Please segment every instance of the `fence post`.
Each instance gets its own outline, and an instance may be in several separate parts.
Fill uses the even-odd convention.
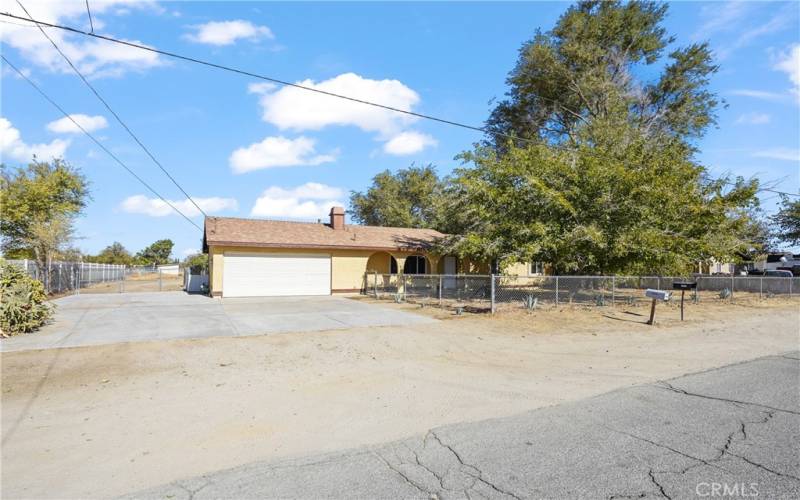
[[[491,276],[490,274],[491,286],[491,298],[490,296],[491,302],[491,314],[494,314],[496,309],[495,302],[495,276],[493,273]]]
[[[763,275],[760,279],[760,283],[759,296],[760,299],[763,299]]]
[[[615,276],[612,276],[612,307],[614,307],[615,303]]]
[[[792,287],[794,279],[794,277],[790,277],[792,278],[789,278],[789,296],[791,299],[792,293]]]
[[[734,281],[735,277],[733,273],[731,275],[731,292],[730,297],[732,301],[734,294]]]
[[[378,275],[377,271],[374,271],[374,279],[373,286],[374,296],[377,300],[378,297],[377,284],[378,279]]]
[[[162,291],[162,271],[160,268],[158,271],[158,283],[159,287],[158,290],[161,291]]]
[[[438,295],[438,299],[439,307],[443,306],[442,305],[442,299],[443,279],[442,275],[439,275],[439,282]]]
[[[558,306],[559,304],[559,277],[557,274],[555,277],[555,305]]]

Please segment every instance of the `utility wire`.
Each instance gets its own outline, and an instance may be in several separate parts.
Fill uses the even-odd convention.
[[[236,68],[191,57],[103,35],[83,31],[79,29],[18,16],[8,13],[0,13],[1,15],[38,24],[104,40],[178,59],[232,72],[282,85],[363,104],[391,111],[467,129],[520,141],[536,144],[541,144],[537,141],[499,132],[491,131],[484,127],[475,126],[394,107],[362,99],[323,90],[267,76]]]
[[[39,93],[44,98],[67,118],[99,147],[104,151],[122,167],[151,192],[163,201],[196,228],[202,231],[203,229],[177,208],[168,200],[161,195],[123,162],[90,133],[86,130],[70,115],[19,69],[6,58],[5,55],[0,54],[0,58]]]
[[[41,32],[84,83],[120,124],[151,159],[182,193],[187,197],[200,213],[207,217],[205,212],[191,197],[149,150],[111,107],[108,103],[88,81],[72,62],[68,57],[37,22],[37,26]],[[34,22],[27,10],[21,2],[18,0],[16,1],[29,17],[29,20]]]
[[[255,73],[245,70],[187,56],[99,34],[86,32],[76,28],[27,18],[8,13],[0,13],[0,15],[70,32],[96,38],[173,58],[178,59],[275,83],[282,85],[363,104],[416,117],[488,134],[537,145],[543,144],[539,141],[490,130],[486,127],[479,127],[433,116],[393,107],[370,101],[331,92]],[[800,196],[798,193],[783,192],[770,189],[759,189],[759,191],[767,191],[789,196]],[[575,150],[557,145],[549,145],[558,149],[569,151]],[[725,184],[736,185],[732,181]]]
[[[90,23],[91,33],[94,33],[94,29],[92,17],[91,12],[89,5],[89,1],[85,0],[88,17]]]

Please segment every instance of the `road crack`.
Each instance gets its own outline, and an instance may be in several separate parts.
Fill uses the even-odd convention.
[[[448,450],[456,459],[462,468],[461,470],[466,474],[500,494],[517,500],[521,500],[521,497],[498,486],[485,478],[483,472],[477,467],[464,461],[460,454],[450,445],[444,442],[433,430],[429,430],[424,439],[423,442],[427,441],[429,435],[442,447]],[[471,489],[474,484],[466,490]]]
[[[774,411],[796,415],[800,415],[800,412],[781,408],[774,407],[758,403],[736,400],[713,396],[690,392],[684,389],[676,387],[665,381],[660,381],[655,386],[680,394],[695,397],[717,401],[725,402],[737,405],[753,406],[763,408]]]

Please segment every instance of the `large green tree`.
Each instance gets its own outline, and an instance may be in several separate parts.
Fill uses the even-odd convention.
[[[772,221],[775,226],[775,238],[781,242],[794,246],[800,246],[800,199],[792,199],[787,196],[783,196],[781,207],[779,211],[772,217]]]
[[[74,220],[82,211],[89,199],[88,182],[81,172],[60,159],[55,159],[50,162],[42,162],[35,158],[27,166],[14,168],[4,165],[0,166],[0,231],[2,235],[2,252],[8,257],[18,257],[35,258],[44,275],[45,287],[49,279],[49,268],[47,264],[67,250],[74,237]]]
[[[450,238],[443,250],[505,261],[541,260],[552,263],[558,273],[685,273],[698,261],[734,259],[754,245],[746,235],[753,232],[748,214],[757,206],[755,181],[711,179],[705,167],[695,161],[696,141],[715,122],[719,100],[708,88],[709,78],[718,70],[705,43],[674,49],[664,58],[664,52],[674,41],[661,26],[667,7],[655,2],[589,1],[570,7],[550,33],[539,33],[522,47],[517,65],[510,73],[508,98],[498,104],[488,121],[488,143],[460,156],[467,164],[458,171],[446,198],[460,202],[449,218],[460,223],[463,233]],[[637,75],[654,75],[647,81]]]
[[[153,243],[136,254],[136,260],[144,264],[151,264],[160,265],[169,263],[171,260],[170,258],[174,244],[170,239],[161,239]]]
[[[746,212],[755,202],[756,183],[736,179],[731,187],[726,180],[703,182],[704,169],[686,159],[681,144],[652,151],[643,139],[627,148],[625,155],[602,154],[595,148],[583,147],[579,153],[554,150],[546,146],[512,147],[502,154],[487,146],[462,155],[471,167],[461,169],[451,189],[451,195],[463,201],[459,216],[466,226],[464,233],[450,237],[445,249],[459,254],[499,260],[503,262],[549,261],[559,273],[654,273],[667,274],[688,272],[697,261],[737,259],[752,243],[740,237],[750,222]]]
[[[387,170],[376,175],[366,192],[350,192],[351,217],[355,222],[368,225],[425,228],[438,228],[442,225],[440,199],[445,183],[437,174],[434,166],[412,166],[393,173]]]
[[[550,33],[537,32],[533,39],[522,46],[516,66],[509,74],[507,98],[497,105],[487,123],[496,146],[505,147],[508,136],[556,144],[574,144],[594,140],[594,135],[608,125],[624,123],[641,134],[653,137],[668,135],[684,138],[699,138],[715,120],[719,100],[707,87],[709,77],[717,71],[707,43],[675,48],[664,59],[664,52],[674,40],[661,25],[667,11],[667,4],[647,1],[582,1],[567,10]],[[637,79],[636,74],[650,74],[659,73],[653,80]]]

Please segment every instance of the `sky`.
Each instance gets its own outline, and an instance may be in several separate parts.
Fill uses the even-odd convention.
[[[454,157],[482,138],[480,133],[327,97],[54,29],[46,30],[114,110],[197,203],[210,215],[307,220],[325,219],[332,204],[346,206],[351,190],[365,190],[377,172],[433,163],[442,175],[461,165]],[[539,29],[547,32],[570,4],[561,2],[463,3],[330,3],[89,1],[95,32],[325,90],[477,126],[483,125],[495,100],[503,97],[506,77],[515,64],[519,47]],[[800,192],[800,4],[796,2],[671,2],[665,28],[676,37],[675,47],[708,40],[721,67],[710,86],[728,105],[719,112],[719,124],[700,141],[698,160],[715,175],[756,176],[777,190]],[[174,257],[181,258],[200,249],[202,234],[128,174],[4,63],[0,75],[0,156],[6,165],[24,165],[34,154],[42,160],[60,156],[82,171],[91,183],[92,199],[77,224],[77,248],[95,254],[116,240],[134,253],[161,238],[175,241]],[[159,193],[202,227],[202,215],[140,148],[73,72],[37,29],[0,16],[0,51],[17,67]],[[90,30],[85,0],[35,2],[21,0],[34,18]],[[0,0],[0,11],[24,15],[15,0]],[[762,193],[764,210],[774,212],[778,200],[776,194]]]

